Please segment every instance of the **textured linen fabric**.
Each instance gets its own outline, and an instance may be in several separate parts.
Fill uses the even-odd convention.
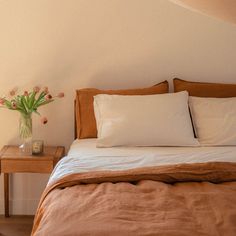
[[[158,167],[143,168],[124,171],[89,172],[81,174],[73,174],[60,179],[52,185],[47,187],[41,199],[34,222],[32,236],[73,236],[77,235],[84,236],[90,235],[97,236],[111,235],[138,236],[156,235],[161,236],[214,236],[218,235],[235,236],[236,232],[236,163],[200,163],[198,164],[188,164]]]
[[[192,117],[196,135],[201,145],[232,145],[236,146],[236,98],[211,98],[189,97],[189,103]]]
[[[86,138],[97,138],[97,130],[93,106],[93,97],[98,94],[109,94],[132,95],[142,95],[157,94],[168,93],[169,87],[167,80],[157,84],[151,87],[143,88],[132,89],[120,90],[101,90],[93,88],[81,89],[76,91],[75,110],[75,131],[76,137],[81,139]]]
[[[128,146],[194,146],[198,145],[198,141],[194,137],[188,105],[188,93],[184,91],[182,92],[165,94],[142,96],[136,96],[107,95],[101,94],[94,97],[94,104],[95,114],[98,130],[98,134],[97,147]]]

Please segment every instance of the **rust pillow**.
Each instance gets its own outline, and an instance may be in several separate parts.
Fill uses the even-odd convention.
[[[189,95],[189,96],[204,97],[212,97],[221,98],[232,97],[236,97],[236,84],[229,84],[215,83],[195,82],[187,81],[176,78],[173,80],[174,86],[174,91],[177,92],[184,91],[184,90],[188,91]]]
[[[75,131],[76,137],[81,139],[86,138],[97,138],[97,130],[95,117],[94,112],[93,104],[94,96],[100,94],[106,94],[129,95],[146,95],[157,94],[168,93],[168,81],[164,81],[151,87],[145,88],[136,89],[120,90],[102,90],[91,88],[81,89],[76,91],[75,112]]]

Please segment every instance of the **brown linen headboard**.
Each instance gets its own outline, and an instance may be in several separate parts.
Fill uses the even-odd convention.
[[[174,79],[173,80],[174,88],[174,92],[178,92],[186,90],[189,94],[190,96],[205,97],[212,97],[221,98],[232,97],[236,97],[236,84],[231,84],[215,83],[199,82],[187,81],[176,78]]]
[[[77,139],[77,128],[76,115],[76,100],[74,100],[74,139]]]

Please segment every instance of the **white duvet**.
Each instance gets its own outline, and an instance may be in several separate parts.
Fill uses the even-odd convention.
[[[171,164],[190,163],[219,162],[236,162],[236,146],[212,147],[124,147],[102,148],[96,148],[96,139],[85,139],[81,140],[75,140],[71,146],[67,156],[60,161],[55,168],[49,180],[48,184],[49,184],[66,175],[74,173],[79,173],[91,171],[108,170],[125,170],[135,168],[143,167],[167,165]]]

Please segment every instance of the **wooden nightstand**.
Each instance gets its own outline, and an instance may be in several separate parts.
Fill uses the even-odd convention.
[[[56,146],[54,147],[50,146],[44,148],[44,154],[35,156],[33,155],[26,155],[22,154],[17,146],[4,146],[0,152],[1,169],[1,173],[4,173],[4,197],[5,213],[5,217],[9,217],[9,174],[12,173],[51,173],[51,172],[58,161],[64,156],[65,152],[65,148],[61,146]]]

